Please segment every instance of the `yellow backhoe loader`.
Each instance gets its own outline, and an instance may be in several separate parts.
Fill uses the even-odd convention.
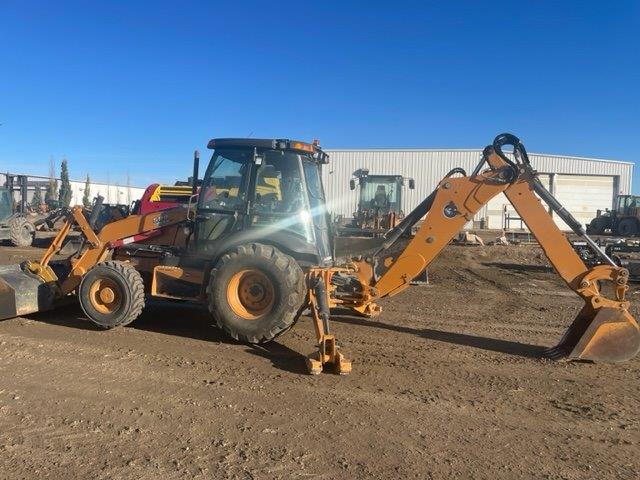
[[[344,247],[352,253],[346,261],[337,262],[335,252],[341,248],[329,233],[330,225],[320,173],[328,157],[317,145],[288,140],[214,139],[208,145],[214,152],[201,184],[197,203],[142,215],[132,215],[96,229],[95,215],[75,206],[69,213],[67,222],[40,261],[0,268],[0,318],[19,316],[55,307],[61,301],[76,299],[89,319],[106,329],[130,323],[142,312],[146,296],[195,300],[207,304],[216,323],[233,338],[254,344],[269,341],[291,328],[303,311],[310,309],[317,338],[317,350],[306,358],[310,373],[318,374],[327,367],[346,375],[352,364],[343,357],[330,330],[331,309],[339,306],[369,317],[381,312],[377,300],[400,293],[422,272],[484,204],[502,191],[531,230],[562,279],[586,302],[558,345],[546,351],[549,358],[616,362],[631,359],[640,350],[640,331],[626,300],[628,272],[610,259],[585,233],[584,229],[543,186],[529,162],[525,148],[514,135],[502,134],[485,150],[477,167],[469,176],[460,168],[452,170],[429,196],[394,228],[379,238],[343,239],[352,243]],[[604,263],[588,269],[554,222],[540,198],[602,257]],[[64,261],[51,261],[73,227],[80,230],[84,240],[76,253]],[[422,218],[417,234],[405,245],[398,241]],[[199,160],[194,161],[194,196],[196,192]],[[612,285],[610,298],[602,294],[606,283]],[[510,154],[502,152],[506,144],[514,148]]]

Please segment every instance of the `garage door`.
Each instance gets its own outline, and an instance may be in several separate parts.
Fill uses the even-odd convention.
[[[514,219],[519,217],[517,213],[504,194],[501,193],[488,202],[486,213],[488,220],[488,228],[495,229],[500,229],[504,228],[511,229],[515,229],[526,228],[525,224]],[[549,175],[545,174],[540,174],[539,177],[545,188],[549,189]]]
[[[597,209],[611,208],[613,199],[615,182],[613,176],[606,176],[555,174],[555,196],[564,207],[583,225],[587,224],[595,217]],[[513,219],[517,214],[504,195],[500,194],[490,201],[487,206],[488,228],[499,229],[503,228],[520,229],[520,222]],[[571,230],[555,213],[553,216],[556,223],[562,230]],[[549,175],[540,174],[540,178],[544,186],[549,190]],[[507,216],[512,217],[512,220],[508,221]]]
[[[589,223],[591,219],[595,217],[597,209],[611,208],[614,194],[614,176],[596,176],[562,175],[558,174],[556,177],[556,186],[555,195],[559,202],[583,225]],[[564,230],[569,230],[569,227],[555,215],[554,217],[557,224]]]

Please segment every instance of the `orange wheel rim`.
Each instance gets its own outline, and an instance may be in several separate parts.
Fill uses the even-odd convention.
[[[109,279],[98,279],[90,286],[89,297],[92,305],[100,314],[110,314],[118,310],[122,302],[120,290],[115,282]]]
[[[270,312],[274,304],[275,298],[273,282],[261,271],[254,269],[240,271],[233,275],[227,287],[227,299],[230,306],[235,314],[246,320],[255,320],[260,318]]]

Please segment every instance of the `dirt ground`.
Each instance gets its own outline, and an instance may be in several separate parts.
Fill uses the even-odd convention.
[[[345,353],[354,360],[354,373],[345,377],[329,374],[307,376],[301,354],[312,351],[312,328],[305,318],[289,333],[263,348],[234,343],[213,328],[206,312],[183,304],[153,302],[131,327],[106,331],[95,330],[77,307],[0,322],[0,478],[111,479],[237,478],[244,479],[465,478],[635,479],[640,477],[640,358],[625,364],[556,363],[540,358],[541,348],[555,344],[576,313],[580,303],[551,271],[537,246],[505,247],[450,247],[431,269],[431,285],[418,287],[382,303],[384,314],[373,320],[349,317],[334,317],[333,326]],[[41,252],[0,246],[0,263],[12,263]]]

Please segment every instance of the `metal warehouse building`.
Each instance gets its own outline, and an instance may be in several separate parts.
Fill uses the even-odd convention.
[[[330,209],[333,214],[352,217],[357,205],[358,191],[349,191],[349,180],[353,172],[359,168],[368,168],[371,174],[396,174],[414,178],[416,183],[416,190],[405,189],[403,210],[407,213],[431,193],[443,176],[455,167],[461,167],[470,173],[474,169],[481,157],[482,150],[365,149],[360,150],[340,149],[326,149],[331,161],[322,173]],[[597,209],[611,208],[616,194],[630,194],[634,163],[589,158],[530,153],[529,157],[534,168],[539,172],[542,182],[571,213],[583,224],[588,223],[596,214]],[[500,194],[478,213],[474,223],[489,228],[519,228],[521,223],[512,219],[518,216],[504,195]],[[569,229],[556,215],[555,221],[563,229]]]

